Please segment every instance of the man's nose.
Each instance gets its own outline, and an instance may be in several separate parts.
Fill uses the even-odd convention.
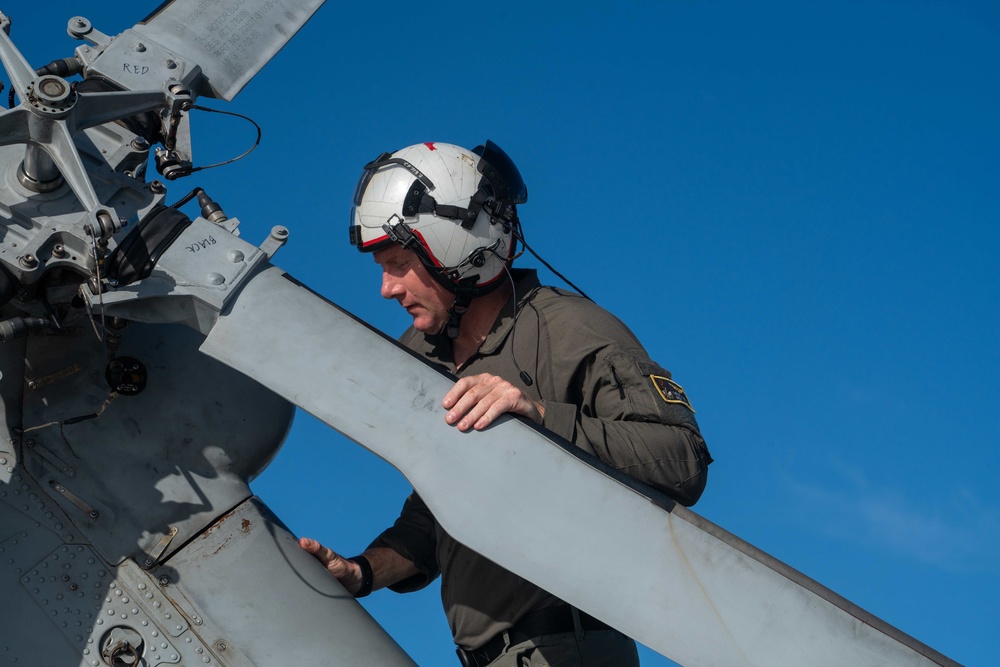
[[[383,272],[381,290],[381,296],[386,299],[392,299],[397,297],[401,293],[402,289],[401,283],[387,272]]]

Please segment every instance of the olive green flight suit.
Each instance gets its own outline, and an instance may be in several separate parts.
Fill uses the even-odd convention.
[[[684,505],[694,504],[703,492],[711,459],[684,391],[670,379],[670,373],[653,362],[633,334],[614,316],[584,297],[551,287],[541,286],[534,271],[514,270],[515,292],[477,353],[471,357],[457,375],[466,376],[488,373],[503,377],[545,408],[543,426],[613,467],[665,493]],[[470,649],[477,648],[533,610],[564,603],[540,588],[459,544],[440,528],[422,500],[414,493],[406,500],[399,519],[371,544],[391,548],[414,563],[421,573],[390,587],[399,592],[418,590],[442,574],[441,598],[457,645]],[[410,328],[399,340],[434,364],[456,373],[450,340],[444,334],[427,335]],[[529,386],[522,381],[518,367],[528,373],[533,381]]]

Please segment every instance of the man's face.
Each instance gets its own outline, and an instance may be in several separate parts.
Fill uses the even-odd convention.
[[[387,299],[395,299],[413,318],[413,327],[424,333],[437,333],[442,331],[448,319],[448,311],[454,301],[454,296],[431,276],[415,254],[400,247],[394,245],[377,251],[373,254],[374,260],[382,269],[381,295]]]

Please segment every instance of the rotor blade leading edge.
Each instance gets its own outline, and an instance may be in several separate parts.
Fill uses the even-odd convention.
[[[464,544],[685,666],[850,667],[885,665],[957,665],[952,661],[709,522],[651,490],[590,464],[551,434],[508,416],[483,432],[462,433],[446,424],[440,400],[454,382],[385,336],[304,287],[273,266],[252,278],[208,335],[200,350],[264,384],[395,466],[411,482],[445,529]]]

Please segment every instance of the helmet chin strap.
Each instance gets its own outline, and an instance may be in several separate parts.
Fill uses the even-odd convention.
[[[459,337],[461,320],[467,311],[473,298],[492,292],[499,285],[499,281],[488,287],[476,286],[478,275],[455,280],[458,267],[450,269],[442,269],[435,267],[428,267],[429,271],[442,284],[457,296],[448,312],[449,317],[445,329],[450,339],[455,340]],[[500,257],[496,252],[496,248],[501,244],[499,239],[489,248],[481,248],[469,256],[460,266],[469,263],[477,267],[482,266],[485,262],[485,257],[488,252]]]
[[[455,282],[451,281],[441,281],[451,291],[455,294],[455,299],[448,312],[448,320],[445,326],[445,331],[450,340],[454,340],[459,337],[462,318],[466,314],[473,299],[485,293],[481,288],[475,286],[477,276],[471,276]]]
[[[448,312],[448,320],[445,326],[445,331],[450,339],[454,340],[459,337],[461,321],[463,317],[466,313],[473,297],[471,293],[463,291],[456,294],[456,298]]]

